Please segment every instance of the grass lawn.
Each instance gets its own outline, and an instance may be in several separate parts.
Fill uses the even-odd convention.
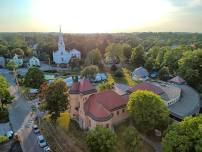
[[[117,152],[126,152],[126,151],[123,145],[123,140],[124,140],[122,136],[122,134],[126,128],[130,125],[130,123],[128,120],[115,127],[115,131],[118,137],[118,143]],[[141,140],[140,143],[140,145],[139,152],[154,152],[154,149],[148,144]]]

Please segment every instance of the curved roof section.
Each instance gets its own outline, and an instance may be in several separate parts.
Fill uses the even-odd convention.
[[[169,82],[179,84],[185,84],[186,82],[184,79],[178,76],[175,77],[169,80]]]

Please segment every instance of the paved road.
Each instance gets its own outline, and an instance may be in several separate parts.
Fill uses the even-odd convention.
[[[14,132],[18,132],[21,138],[21,142],[22,148],[24,152],[42,152],[42,150],[37,143],[37,136],[32,132],[31,125],[32,116],[31,115],[31,103],[30,101],[26,101],[20,94],[18,91],[13,75],[9,73],[9,71],[5,69],[0,69],[0,74],[2,74],[6,77],[9,82],[10,87],[9,88],[11,94],[15,96],[14,102],[10,105],[9,110],[9,116],[12,127],[14,131]]]

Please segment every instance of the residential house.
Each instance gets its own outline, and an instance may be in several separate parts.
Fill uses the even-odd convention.
[[[40,66],[40,60],[37,58],[33,56],[33,57],[29,59],[29,65],[30,67],[35,66]]]
[[[18,67],[23,65],[23,61],[22,57],[21,59],[19,55],[15,54],[13,58],[13,60]]]
[[[145,68],[141,67],[137,68],[132,72],[132,79],[136,81],[137,80],[144,81],[148,79],[149,77],[149,73]]]

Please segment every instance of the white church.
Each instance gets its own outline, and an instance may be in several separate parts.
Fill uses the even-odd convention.
[[[62,32],[61,31],[61,27],[60,30],[58,44],[58,50],[53,52],[53,61],[57,64],[67,64],[69,63],[71,58],[74,57],[81,58],[81,54],[80,51],[79,51],[75,49],[69,50],[65,50],[65,46]]]

